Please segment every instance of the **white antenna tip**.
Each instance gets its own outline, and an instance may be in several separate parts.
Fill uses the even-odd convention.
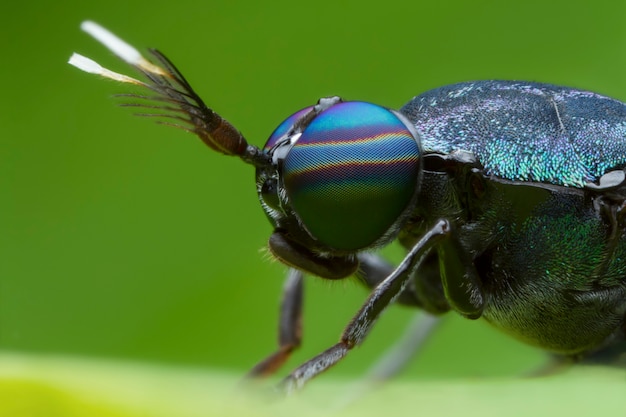
[[[94,74],[120,82],[133,84],[143,86],[147,86],[146,84],[138,80],[128,76],[114,72],[103,67],[96,62],[84,56],[77,53],[73,53],[68,62],[69,64],[74,66],[79,69],[88,73]]]
[[[101,43],[119,57],[128,63],[133,65],[137,65],[144,60],[139,52],[139,51],[108,30],[93,21],[85,21],[81,23],[81,29],[90,35]]]
[[[102,74],[103,70],[102,66],[96,62],[84,56],[77,53],[73,53],[68,62],[69,64],[74,66],[79,69],[88,73],[97,74]]]

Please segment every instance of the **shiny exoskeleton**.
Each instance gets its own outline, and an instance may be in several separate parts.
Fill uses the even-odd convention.
[[[233,126],[206,106],[170,61],[157,51],[151,51],[161,66],[149,62],[130,46],[94,23],[84,22],[83,28],[148,77],[147,83],[107,71],[88,59],[75,54],[69,62],[83,70],[149,88],[156,97],[135,96],[164,102],[162,116],[176,119],[182,128],[196,134],[215,151],[237,156],[256,167],[256,185],[261,204],[274,228],[268,244],[273,256],[290,266],[281,312],[279,350],[252,369],[251,376],[267,375],[279,368],[301,341],[300,330],[303,272],[329,279],[340,279],[355,275],[373,291],[346,328],[339,342],[293,371],[282,383],[286,390],[297,388],[344,357],[350,349],[362,342],[383,310],[395,301],[439,315],[452,310],[470,319],[484,318],[498,328],[526,342],[559,355],[578,358],[624,340],[626,304],[626,247],[624,209],[626,197],[626,104],[591,92],[538,83],[503,81],[478,81],[447,86],[418,95],[398,111],[363,102],[345,102],[336,97],[321,99],[316,105],[300,110],[281,123],[261,149],[249,144]],[[398,267],[392,267],[372,251],[398,239],[408,252]]]
[[[459,295],[461,304],[469,294],[480,293],[483,300],[476,311],[455,307],[455,294],[447,294],[449,307],[471,317],[480,315],[496,326],[522,340],[550,351],[571,355],[592,351],[617,338],[623,338],[626,307],[626,243],[624,218],[626,149],[626,106],[621,102],[593,93],[536,83],[487,81],[446,86],[418,96],[401,109],[420,131],[426,154],[420,201],[400,236],[403,244],[409,245],[438,218],[453,219],[457,241],[478,278],[475,286],[466,286],[467,293]],[[447,311],[445,293],[428,294],[428,302],[417,289],[415,302],[436,313]],[[431,267],[418,278],[436,289],[440,274],[434,253],[426,264]],[[469,153],[458,160],[453,156],[458,152]]]

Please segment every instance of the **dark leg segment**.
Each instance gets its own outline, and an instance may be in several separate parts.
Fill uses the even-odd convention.
[[[391,275],[395,267],[378,255],[370,253],[363,253],[358,255],[359,265],[356,275],[359,280],[370,289],[374,288],[390,275]],[[416,297],[415,293],[409,284],[404,292],[403,290],[396,301],[404,305],[422,307]]]
[[[444,293],[440,271],[437,251],[431,251],[420,264],[419,270],[415,271],[411,280],[396,300],[399,304],[415,307],[434,315],[444,314],[449,311],[450,307]],[[389,262],[377,255],[369,253],[364,253],[358,255],[359,265],[356,275],[366,286],[373,289],[393,272],[394,268]]]
[[[438,328],[441,318],[424,312],[418,312],[405,329],[402,338],[390,348],[385,353],[369,370],[367,374],[363,380],[357,382],[352,390],[344,397],[342,397],[336,406],[336,410],[340,410],[364,397],[370,392],[378,387],[402,371],[410,360],[417,355],[426,342],[431,336],[434,331]]]
[[[290,268],[283,290],[283,297],[280,309],[279,318],[279,346],[278,350],[260,362],[248,373],[248,377],[253,378],[269,376],[278,370],[286,361],[294,350],[300,346],[302,335],[301,323],[303,298],[303,272]]]
[[[436,329],[441,320],[440,316],[434,316],[420,311],[411,321],[405,330],[401,339],[387,351],[383,357],[370,369],[366,378],[371,383],[379,383],[389,379],[396,375],[404,369],[405,365],[415,356],[424,345],[426,341]]]
[[[393,273],[379,284],[373,291],[365,303],[343,332],[340,342],[300,366],[281,382],[281,388],[288,393],[300,388],[310,379],[337,363],[346,355],[349,350],[363,341],[371,329],[376,320],[386,307],[396,299],[406,286],[427,253],[450,232],[450,223],[445,220],[440,220],[416,243]]]
[[[394,266],[378,255],[366,252],[358,255],[359,265],[356,275],[360,280],[370,288],[374,288],[394,271]]]

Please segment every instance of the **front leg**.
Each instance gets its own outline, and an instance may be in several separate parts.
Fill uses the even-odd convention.
[[[333,346],[302,365],[295,370],[281,382],[281,389],[288,393],[299,389],[309,380],[337,363],[354,347],[363,341],[380,315],[389,304],[393,303],[406,286],[424,258],[432,248],[450,233],[450,223],[446,220],[440,220],[416,243],[393,273],[378,285],[344,331],[339,342]]]
[[[358,255],[359,267],[355,275],[359,280],[362,283],[370,289],[373,289],[377,286],[385,279],[393,273],[395,267],[379,255],[367,252]],[[399,296],[397,302],[404,305],[421,308],[424,307],[417,298],[414,289],[410,283]]]
[[[301,325],[302,319],[303,287],[303,273],[297,269],[290,268],[283,289],[283,296],[280,308],[279,319],[279,331],[278,338],[279,346],[277,350],[259,363],[248,373],[247,377],[252,378],[265,377],[271,375],[279,369],[287,360],[295,349],[300,346],[302,337],[302,329]]]
[[[414,277],[396,300],[400,304],[417,308],[434,315],[441,315],[450,311],[450,306],[445,296],[441,277],[438,253],[432,250],[421,263],[419,269],[415,271]],[[363,284],[372,290],[393,272],[394,267],[378,255],[365,252],[358,255],[359,265],[356,275]]]

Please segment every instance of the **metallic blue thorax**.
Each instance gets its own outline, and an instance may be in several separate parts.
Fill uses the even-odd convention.
[[[619,101],[590,92],[546,84],[508,81],[480,81],[450,85],[429,91],[416,97],[400,110],[415,124],[422,136],[422,145],[425,151],[447,154],[455,150],[471,151],[483,165],[486,174],[506,179],[547,183],[581,188],[586,182],[595,182],[608,170],[626,166],[626,106]]]

